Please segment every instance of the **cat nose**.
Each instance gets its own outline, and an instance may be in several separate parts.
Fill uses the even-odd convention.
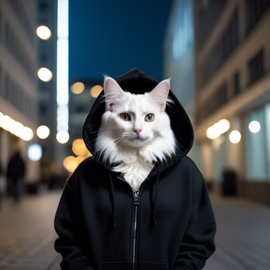
[[[134,129],[134,130],[137,134],[138,136],[139,134],[142,130],[143,129]]]

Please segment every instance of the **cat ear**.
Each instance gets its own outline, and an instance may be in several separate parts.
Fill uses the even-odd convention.
[[[170,79],[167,79],[162,81],[150,92],[150,96],[154,101],[160,108],[160,110],[162,113],[165,109],[168,95],[170,88]]]
[[[104,78],[104,87],[105,99],[106,105],[108,110],[112,111],[112,106],[117,103],[121,102],[120,97],[122,97],[124,93],[124,92],[119,85],[114,79],[110,77],[105,75]]]

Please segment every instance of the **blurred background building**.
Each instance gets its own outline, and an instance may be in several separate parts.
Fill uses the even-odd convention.
[[[270,23],[270,1],[238,0],[232,1],[220,0],[196,1],[180,0],[174,2],[166,37],[164,44],[164,71],[165,77],[179,71],[174,81],[175,85],[173,89],[178,89],[176,93],[183,101],[185,107],[193,119],[195,135],[195,142],[190,155],[203,173],[212,191],[220,194],[222,189],[223,172],[230,170],[237,174],[237,190],[239,195],[255,199],[262,202],[270,204],[270,89],[270,39],[268,34]],[[194,33],[190,28],[193,20],[194,26]],[[193,74],[195,79],[193,84]]]
[[[38,38],[38,53],[37,57],[38,61],[38,69],[42,68],[46,68],[50,70],[52,74],[52,77],[48,77],[48,79],[44,81],[39,79],[38,84],[38,99],[39,125],[44,125],[48,127],[50,131],[50,136],[45,140],[41,140],[40,142],[42,146],[43,156],[53,161],[54,157],[54,144],[56,136],[56,61],[57,53],[56,49],[57,39],[57,1],[40,0],[36,2],[37,16],[37,26],[40,29],[45,26],[49,29],[50,32],[42,38]]]
[[[22,157],[26,163],[26,169],[25,182],[36,182],[39,178],[39,164],[33,161],[28,158],[28,150],[31,143],[38,141],[35,132],[38,126],[38,117],[37,113],[38,99],[38,79],[36,74],[38,65],[36,54],[37,54],[37,37],[35,33],[36,25],[36,2],[33,0],[28,1],[2,0],[0,3],[0,121],[1,125],[0,132],[0,163],[5,173],[8,162],[15,152],[20,151]],[[1,187],[6,186],[6,182],[2,180]]]

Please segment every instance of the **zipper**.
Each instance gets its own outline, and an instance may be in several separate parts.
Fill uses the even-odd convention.
[[[136,239],[137,221],[137,214],[139,203],[139,190],[136,191],[132,189],[132,187],[128,182],[123,179],[119,177],[118,177],[119,179],[128,183],[132,190],[134,202],[134,209],[135,207],[134,216],[134,222],[133,239],[133,245],[132,258],[132,262],[133,266],[132,269],[135,270],[135,257],[136,243]]]
[[[134,226],[133,243],[133,270],[135,270],[135,255],[136,241],[136,237],[137,221],[137,209],[139,205],[138,199],[139,195],[139,190],[135,191],[134,189],[133,191],[134,203],[135,211],[134,216],[135,214],[134,221]]]

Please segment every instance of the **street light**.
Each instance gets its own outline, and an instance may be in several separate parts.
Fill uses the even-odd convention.
[[[27,127],[23,127],[21,137],[20,135],[21,139],[22,139],[26,141],[30,141],[33,137],[33,133],[32,129],[31,129]]]
[[[252,121],[249,125],[249,129],[252,133],[256,133],[259,132],[260,128],[260,123],[257,121]]]
[[[239,131],[235,130],[231,132],[229,136],[231,142],[235,144],[239,142],[241,138],[241,135]]]
[[[28,151],[28,158],[32,161],[39,161],[41,159],[42,155],[42,149],[40,145],[38,144],[33,144],[29,146]]]
[[[63,130],[63,131],[58,132],[56,136],[57,141],[62,144],[65,144],[69,139],[69,134],[68,132]]]
[[[36,130],[37,136],[41,139],[45,139],[49,136],[50,130],[47,126],[41,125],[43,126],[38,127],[37,132]]]
[[[51,80],[53,76],[52,72],[47,68],[43,67],[39,69],[37,73],[38,76],[40,80],[45,81],[43,82],[47,82]]]
[[[206,134],[209,139],[213,139],[217,138],[222,134],[229,130],[230,128],[230,123],[227,119],[223,119],[216,123],[212,126],[207,129]]]
[[[38,27],[36,31],[36,33],[38,36],[40,38],[44,40],[46,40],[50,38],[51,36],[51,32],[49,28],[46,26],[42,25]]]

